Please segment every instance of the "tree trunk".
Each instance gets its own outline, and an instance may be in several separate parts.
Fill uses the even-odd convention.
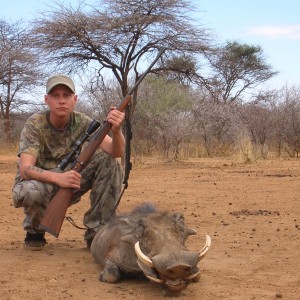
[[[6,118],[5,116],[4,123],[4,134],[5,132],[7,142],[11,142],[12,140],[11,128],[11,124],[9,116],[9,114]]]

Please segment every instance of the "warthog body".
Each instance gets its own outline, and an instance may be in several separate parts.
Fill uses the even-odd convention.
[[[96,261],[102,266],[103,270],[100,274],[100,281],[113,283],[117,282],[122,274],[134,274],[139,275],[143,274],[152,281],[159,283],[168,289],[177,292],[183,289],[192,281],[197,281],[200,277],[200,272],[197,266],[198,262],[203,258],[210,245],[210,238],[206,236],[206,244],[200,252],[193,252],[188,250],[184,244],[188,236],[197,233],[193,230],[185,227],[183,214],[179,213],[157,212],[151,204],[144,204],[133,211],[129,214],[115,218],[99,229],[91,245],[91,251]]]

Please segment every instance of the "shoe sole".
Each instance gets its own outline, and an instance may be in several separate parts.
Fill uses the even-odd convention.
[[[24,247],[26,250],[35,251],[40,251],[44,249],[44,246],[30,246],[25,244]]]

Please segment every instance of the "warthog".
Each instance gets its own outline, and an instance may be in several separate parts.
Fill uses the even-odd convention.
[[[193,230],[185,227],[183,214],[179,213],[157,212],[153,205],[149,204],[143,204],[127,215],[120,216],[115,218],[99,229],[93,240],[91,247],[91,251],[97,263],[101,265],[103,269],[98,278],[102,281],[112,283],[117,282],[122,274],[138,275],[143,274],[152,281],[162,285],[172,292],[178,292],[186,288],[189,283],[193,281],[198,281],[200,277],[200,271],[197,266],[198,262],[202,259],[210,247],[211,241],[210,237],[206,235],[206,243],[202,250],[198,252],[189,251],[185,245],[187,237],[197,233]]]

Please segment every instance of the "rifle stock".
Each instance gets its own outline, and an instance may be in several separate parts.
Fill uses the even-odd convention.
[[[71,198],[74,190],[70,189],[60,188],[54,196],[46,209],[43,217],[40,224],[40,228],[56,237],[59,235],[66,212],[71,203]],[[80,173],[83,169],[89,162],[99,147],[104,138],[108,133],[112,126],[109,122],[105,122],[103,126],[96,131],[87,145],[82,151],[76,160],[75,164],[72,166],[72,170],[74,170]],[[129,91],[125,98],[117,108],[118,111],[123,111],[130,102],[132,97],[132,94],[160,57],[161,57],[165,50],[165,48],[161,48],[158,54],[154,60],[149,66],[145,72],[141,75],[133,87]]]
[[[52,200],[49,204],[46,210],[39,227],[43,230],[49,233],[57,238],[60,232],[66,212],[70,204],[71,197],[73,193],[72,189],[60,188]]]

